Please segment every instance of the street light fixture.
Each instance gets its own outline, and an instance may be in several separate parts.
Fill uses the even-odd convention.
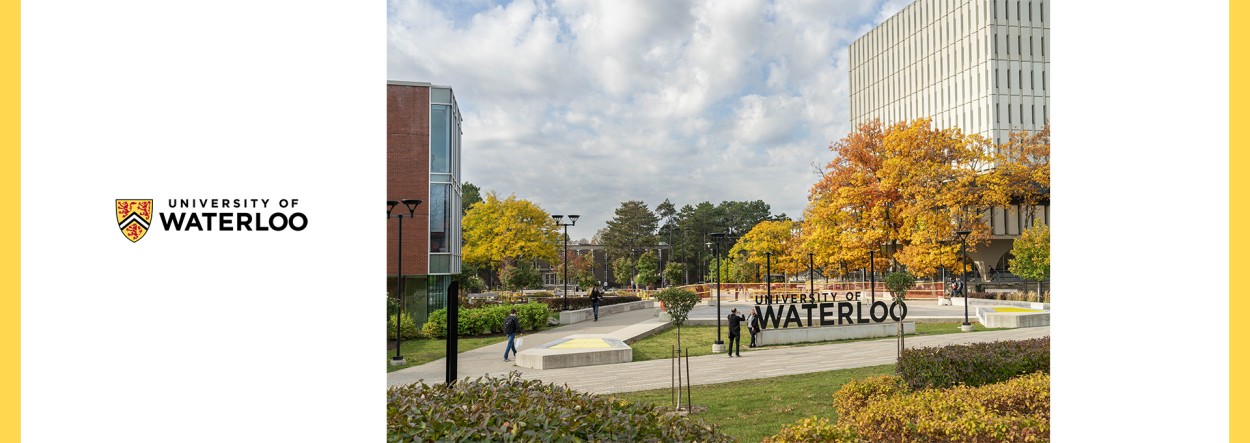
[[[718,347],[723,347],[724,343],[722,339],[721,324],[721,274],[719,252],[719,243],[728,235],[725,233],[712,233],[708,235],[713,239],[712,244],[716,261],[716,273],[715,280],[716,284],[717,328],[717,339],[714,344]]]
[[[657,248],[657,271],[660,277],[660,287],[665,287],[664,280],[663,257],[663,248],[668,247],[668,243],[664,242],[659,242]]]
[[[772,251],[765,251],[766,259],[766,299],[765,297],[766,303],[771,303],[772,298],[771,295],[771,259]]]
[[[395,335],[396,341],[396,350],[394,355],[391,360],[391,365],[401,365],[405,363],[405,359],[402,357],[400,348],[401,340],[400,334],[402,323],[402,316],[405,308],[403,286],[402,261],[402,222],[404,218],[413,218],[415,215],[415,209],[423,201],[418,199],[404,199],[399,201],[387,200],[387,218],[398,218],[399,220],[397,243],[397,257],[396,292],[398,293],[399,303],[397,314]],[[402,212],[392,215],[393,209],[402,202],[409,211],[406,217]]]
[[[567,231],[569,226],[573,226],[579,218],[579,215],[568,215],[570,222],[565,224],[562,220],[565,216],[561,215],[553,215],[551,216],[558,226],[564,227],[563,278],[563,295],[564,305],[563,310],[568,310],[567,291],[568,251],[568,236]]]
[[[969,332],[973,329],[969,320],[968,307],[967,272],[966,238],[971,234],[971,230],[961,230],[954,233],[959,236],[961,243],[961,258],[962,264],[961,269],[962,283],[960,288],[964,295],[965,317],[962,325],[961,330],[965,332]]]

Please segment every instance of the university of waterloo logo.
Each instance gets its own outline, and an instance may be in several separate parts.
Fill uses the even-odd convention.
[[[131,242],[136,242],[144,236],[149,229],[153,218],[153,200],[117,199],[116,204],[116,213],[120,230]]]

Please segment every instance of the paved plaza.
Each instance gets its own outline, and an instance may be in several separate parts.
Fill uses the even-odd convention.
[[[895,363],[896,357],[896,338],[876,340],[789,347],[784,346],[750,349],[743,347],[743,358],[729,358],[723,354],[691,357],[689,371],[695,385],[720,383]],[[460,378],[487,375],[499,376],[518,370],[523,378],[568,385],[572,389],[593,393],[611,393],[666,388],[670,385],[671,363],[666,359],[596,366],[541,370],[523,368],[502,360],[505,343],[501,342],[459,354],[458,369]],[[603,334],[625,340],[662,328],[666,324],[657,317],[659,310],[652,308],[601,317],[599,322],[583,322],[523,335],[526,349],[574,334]],[[907,337],[905,342],[908,348],[1043,337],[1051,335],[1049,326],[1008,330]],[[445,358],[432,362],[388,373],[387,382],[391,386],[423,380],[427,383],[444,381]],[[923,318],[954,322],[963,320],[963,306],[937,306],[931,299],[909,302],[908,320]],[[716,307],[703,304],[692,310],[690,318],[694,323],[715,324]],[[734,306],[744,312],[752,303],[741,301],[722,301],[721,312],[725,316]]]

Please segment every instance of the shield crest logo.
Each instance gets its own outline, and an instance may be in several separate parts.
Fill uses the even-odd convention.
[[[116,214],[120,230],[132,242],[136,242],[144,236],[149,229],[153,216],[153,199],[116,199]]]

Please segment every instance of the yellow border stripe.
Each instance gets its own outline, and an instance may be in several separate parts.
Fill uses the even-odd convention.
[[[20,292],[21,262],[20,211],[13,211],[0,218],[0,247],[3,251],[0,262],[0,327],[4,329],[0,337],[0,351],[5,356],[3,365],[0,369],[0,416],[0,441],[19,441],[21,417],[20,384]],[[20,208],[21,199],[20,160],[20,1],[5,1],[0,16],[3,24],[0,24],[0,51],[4,68],[0,76],[0,125],[0,172],[0,194],[9,208]]]
[[[1248,304],[1245,299],[1247,292],[1231,281],[1237,270],[1245,270],[1245,254],[1248,246],[1244,229],[1238,229],[1238,220],[1246,221],[1247,210],[1246,206],[1247,185],[1244,175],[1249,171],[1244,150],[1250,137],[1246,125],[1250,123],[1246,117],[1248,96],[1245,81],[1250,72],[1246,67],[1250,53],[1247,49],[1248,33],[1244,25],[1250,24],[1245,1],[1231,1],[1230,5],[1229,112],[1229,160],[1230,200],[1229,241],[1229,326],[1230,330],[1229,405],[1230,441],[1250,441],[1250,433],[1246,421],[1246,364],[1247,330],[1246,325],[1232,320],[1232,315],[1245,314]]]

